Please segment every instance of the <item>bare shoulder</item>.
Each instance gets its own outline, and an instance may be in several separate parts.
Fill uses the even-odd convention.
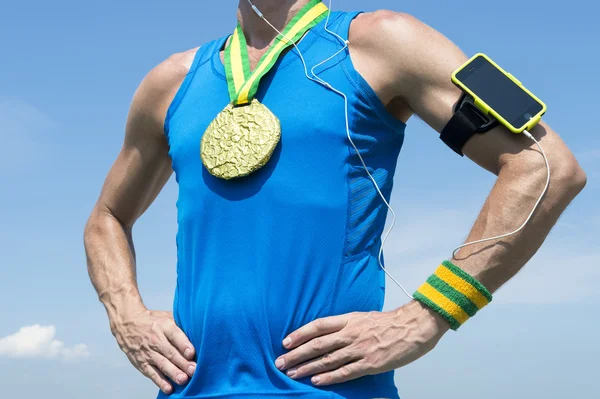
[[[464,53],[451,41],[431,26],[409,14],[385,10],[381,10],[359,15],[350,27],[350,52],[357,69],[373,87],[383,101],[391,105],[392,113],[401,116],[416,113],[422,118],[430,112],[430,108],[439,106],[428,99],[433,98],[443,99],[444,105],[451,109],[459,94],[450,79],[451,73],[468,59]],[[443,121],[431,121],[434,128],[438,129]]]
[[[435,61],[438,67],[446,68],[448,61],[454,67],[458,59],[463,60],[465,55],[447,38],[434,28],[410,14],[386,10],[380,10],[359,15],[351,26],[350,37],[351,44],[365,53],[376,57],[383,68],[392,68],[396,71],[409,74],[422,74],[430,72],[431,62]]]
[[[401,66],[405,70],[409,67],[408,63],[414,58],[415,54],[428,40],[433,30],[425,24],[409,14],[385,10],[380,10],[373,12],[365,13],[358,15],[351,25],[349,38],[351,45],[356,51],[378,61],[378,70],[389,68],[396,70]]]
[[[143,131],[145,135],[149,131],[162,136],[164,120],[168,109],[179,88],[189,71],[196,53],[199,47],[182,52],[172,54],[147,73],[135,92],[130,108],[128,120],[128,130]]]
[[[145,77],[138,88],[136,95],[143,102],[149,105],[158,103],[164,105],[163,103],[171,101],[190,69],[198,47],[187,51],[173,54],[152,69]]]
[[[413,40],[418,40],[420,35],[427,33],[427,25],[410,14],[388,10],[378,10],[373,12],[362,13],[357,16],[351,27],[351,32],[355,40],[364,44],[379,45],[393,38],[401,38],[403,42],[408,43]]]
[[[395,117],[406,122],[413,112],[405,98],[404,91],[411,90],[405,82],[411,80],[412,71],[418,71],[417,61],[419,57],[417,53],[424,44],[431,33],[431,28],[409,14],[385,10],[359,14],[351,24],[349,34],[349,50],[355,68],[375,91],[382,102]]]
[[[175,86],[179,86],[189,71],[196,53],[199,47],[197,47],[186,51],[173,54],[150,71],[147,77],[152,85],[160,89],[170,90]]]

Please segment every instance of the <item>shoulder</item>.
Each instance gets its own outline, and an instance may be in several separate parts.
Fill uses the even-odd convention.
[[[370,41],[386,41],[387,35],[400,36],[406,39],[414,39],[427,28],[426,24],[410,14],[388,10],[376,10],[378,11],[362,13],[358,15],[352,25],[353,31],[358,39]]]
[[[430,62],[432,57],[442,60],[445,56],[445,52],[452,47],[449,39],[444,36],[433,27],[411,15],[406,13],[384,10],[379,10],[374,12],[359,14],[351,27],[351,43],[356,47],[369,52],[378,53],[380,57],[389,53],[389,57],[381,57],[383,61],[392,60],[396,66],[399,59],[404,58],[405,63],[426,59]]]
[[[405,97],[406,91],[412,90],[408,83],[414,82],[417,74],[423,74],[423,64],[427,63],[421,53],[423,48],[429,46],[430,36],[435,35],[434,30],[416,18],[406,13],[384,10],[359,14],[351,23],[349,33],[349,47],[354,67],[372,87],[383,103],[390,106],[389,110],[397,117],[404,121],[408,119],[411,112],[404,102],[397,99]]]
[[[374,78],[379,86],[385,88],[389,97],[419,95],[423,88],[441,85],[451,88],[450,78],[451,72],[463,62],[466,58],[462,51],[446,37],[434,28],[413,16],[406,13],[382,10],[369,13],[360,14],[351,25],[349,41],[351,49],[364,65],[363,69],[375,69],[379,72]]]
[[[359,14],[352,23],[350,32],[352,41],[354,45],[362,46],[374,49],[379,49],[391,46],[396,50],[408,50],[416,45],[421,45],[428,40],[435,31],[434,29],[410,14],[386,10],[378,10],[378,11]]]
[[[143,124],[146,128],[151,127],[162,135],[163,124],[169,107],[178,90],[190,69],[197,51],[199,47],[185,51],[172,54],[157,65],[148,72],[139,85],[133,97],[129,113],[128,124],[135,127]]]
[[[183,52],[175,53],[171,55],[151,70],[147,77],[149,78],[152,83],[160,87],[168,88],[168,87],[181,81],[189,71],[199,47],[197,47]]]
[[[183,52],[177,53],[171,55],[152,69],[144,78],[138,88],[142,98],[147,101],[166,101],[173,97],[189,71],[193,62],[198,47]]]

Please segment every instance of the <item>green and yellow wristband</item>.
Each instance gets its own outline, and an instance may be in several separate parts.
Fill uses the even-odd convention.
[[[452,329],[456,330],[478,311],[492,301],[492,294],[478,281],[463,270],[448,261],[444,261],[438,268],[418,290],[413,295],[414,299],[426,305],[438,313],[448,321]]]

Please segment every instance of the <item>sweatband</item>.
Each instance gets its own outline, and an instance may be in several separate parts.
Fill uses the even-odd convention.
[[[492,294],[478,281],[463,270],[453,264],[449,261],[444,261],[432,275],[427,280],[413,295],[414,299],[424,304],[438,313],[448,321],[452,329],[456,330],[478,311],[492,301]]]

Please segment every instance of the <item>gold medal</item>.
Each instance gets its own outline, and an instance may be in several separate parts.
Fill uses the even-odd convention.
[[[264,166],[269,160],[281,137],[280,121],[265,105],[254,99],[260,80],[273,66],[283,51],[297,41],[311,28],[323,19],[328,8],[319,0],[312,0],[301,9],[288,24],[260,60],[254,71],[250,71],[247,45],[242,29],[239,23],[228,45],[225,49],[224,59],[227,82],[231,103],[224,108],[210,124],[202,137],[200,147],[200,155],[203,164],[212,175],[225,179],[230,179],[245,176]]]
[[[211,174],[219,178],[228,179],[245,176],[264,166],[268,161],[280,140],[281,132],[279,119],[264,105],[254,98],[249,105],[241,106],[235,106],[229,103],[211,123],[204,134],[201,141],[201,158],[204,165]]]

